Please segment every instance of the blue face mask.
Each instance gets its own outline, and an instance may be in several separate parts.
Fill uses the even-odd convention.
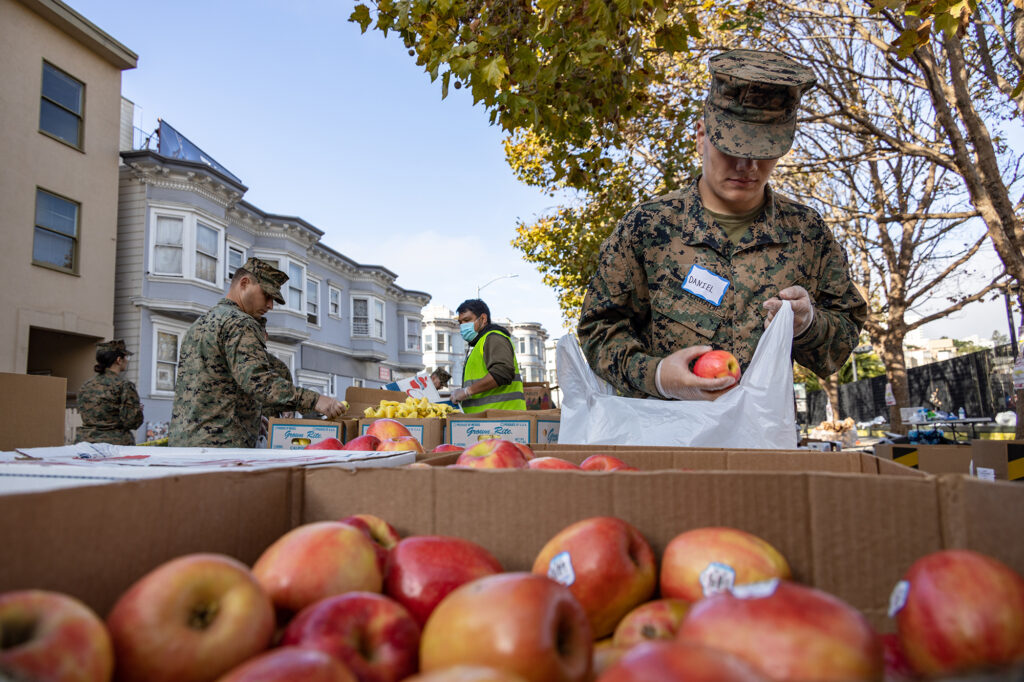
[[[467,342],[471,342],[476,338],[478,334],[474,328],[474,322],[465,322],[460,325],[460,334]]]

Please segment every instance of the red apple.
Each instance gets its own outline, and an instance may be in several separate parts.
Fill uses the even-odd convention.
[[[219,682],[358,682],[354,674],[343,664],[329,654],[315,649],[305,649],[297,647],[282,647],[265,653],[249,660],[216,681]]]
[[[465,449],[464,447],[452,444],[440,444],[434,448],[431,452],[433,453],[456,452],[456,451],[460,452]]]
[[[253,566],[253,573],[281,611],[295,612],[325,597],[360,590],[380,592],[382,585],[382,573],[379,567],[374,541],[364,532],[348,524],[335,521],[326,521],[302,525],[283,535],[264,551]]]
[[[695,375],[705,378],[718,378],[732,376],[738,381],[741,375],[740,366],[736,358],[729,351],[719,350],[712,350],[703,354],[696,359],[692,370]]]
[[[419,674],[409,678],[404,682],[527,682],[524,678],[514,673],[493,668],[473,665],[458,665],[433,672]]]
[[[536,456],[533,450],[527,445],[518,442],[514,442],[514,444],[520,451],[524,457],[527,461],[532,460]]]
[[[729,652],[747,661],[761,674],[773,680],[812,680],[822,682],[837,680],[879,680],[883,671],[882,648],[877,635],[860,612],[836,597],[820,590],[790,582],[774,580],[737,586],[730,591],[716,594],[694,603],[678,632],[677,640],[699,643]]]
[[[886,682],[902,682],[915,679],[917,675],[907,658],[901,644],[897,633],[887,633],[879,636],[883,651],[884,678]]]
[[[378,561],[378,565],[383,576],[388,555],[390,551],[397,545],[401,538],[395,529],[385,520],[371,514],[357,514],[340,519],[340,523],[346,523],[359,529],[368,535],[373,542]]]
[[[417,438],[411,436],[400,436],[381,440],[376,451],[413,451],[419,454],[423,454],[426,452]]]
[[[546,575],[567,586],[586,611],[595,638],[604,637],[612,633],[621,618],[639,604],[650,598],[656,586],[656,562],[650,545],[637,529],[626,522],[614,517],[592,517],[572,524],[561,531],[546,543],[536,558],[532,570],[536,574]]]
[[[374,421],[369,424],[364,435],[372,435],[377,437],[383,441],[392,438],[396,438],[402,436],[410,436],[411,434],[407,427],[395,419],[381,418]]]
[[[303,449],[312,450],[341,450],[345,448],[341,441],[335,438],[330,437],[308,445]]]
[[[153,682],[206,682],[214,679],[265,649],[274,635],[274,610],[270,599],[247,567],[235,559],[220,554],[190,554],[165,562],[141,578],[120,596],[107,618],[107,624],[114,644],[117,679]]]
[[[580,470],[581,467],[570,461],[560,458],[552,456],[544,456],[534,458],[528,461],[528,468],[533,469]]]
[[[682,621],[688,612],[690,603],[684,600],[667,598],[642,603],[625,615],[615,628],[613,639],[617,646],[630,647],[641,642],[651,640],[673,640]]]
[[[528,466],[526,458],[513,442],[500,439],[490,439],[476,443],[463,451],[456,461],[457,466],[477,468],[527,468]]]
[[[376,451],[381,441],[376,435],[366,434],[355,437],[346,443],[339,449],[351,451]]]
[[[0,594],[0,679],[31,680],[42,682],[109,682],[114,668],[114,654],[110,636],[102,620],[87,606],[73,597],[57,592],[38,590],[21,590]]]
[[[766,678],[757,673],[749,664],[734,656],[708,646],[686,642],[649,641],[637,644],[626,652],[604,674],[597,678],[597,682],[667,682],[671,681],[702,682],[768,682]]]
[[[891,602],[901,643],[907,658],[918,673],[930,676],[952,675],[986,667],[1006,666],[1024,661],[1024,579],[1012,569],[992,557],[968,550],[943,550],[926,555],[913,563],[894,591]]]
[[[594,642],[592,657],[592,669],[591,673],[592,679],[596,680],[600,678],[602,674],[612,667],[629,649],[629,647],[615,645],[611,636]]]
[[[515,572],[486,576],[465,584],[453,591],[437,606],[424,627],[420,651],[421,672],[431,672],[457,665],[481,665],[515,673],[530,682],[581,682],[588,679],[591,664],[592,636],[585,612],[567,588],[544,576]]]
[[[624,461],[611,455],[603,454],[595,454],[584,459],[580,465],[583,470],[592,471],[612,471],[625,469],[630,467]]]
[[[282,644],[318,649],[330,654],[350,668],[360,682],[396,682],[416,673],[421,630],[403,606],[386,596],[368,592],[350,592],[345,594],[324,599],[302,610],[287,627],[282,638]]]
[[[681,533],[668,543],[662,557],[660,579],[661,596],[694,602],[705,596],[727,590],[732,586],[775,578],[788,579],[791,572],[785,558],[769,543],[757,536],[742,530],[724,527],[703,527]]]
[[[484,576],[502,572],[502,566],[492,554],[478,544],[456,537],[422,535],[405,538],[391,551],[385,576],[384,592],[404,606],[422,628],[430,614],[441,600],[460,585]]]

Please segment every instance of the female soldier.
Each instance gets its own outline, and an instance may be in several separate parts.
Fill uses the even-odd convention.
[[[111,443],[117,445],[135,445],[135,440],[132,432],[142,424],[143,413],[135,385],[121,376],[128,364],[128,355],[132,354],[126,347],[123,340],[118,339],[98,344],[96,354],[97,364],[93,367],[97,374],[82,385],[78,397],[78,405],[83,424],[78,430],[78,441]]]

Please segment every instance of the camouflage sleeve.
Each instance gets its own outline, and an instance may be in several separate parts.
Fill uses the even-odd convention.
[[[283,406],[302,411],[313,410],[319,395],[307,389],[297,387],[279,375],[272,367],[257,323],[234,319],[227,321],[221,331],[223,336],[222,344],[229,369],[235,381],[242,390],[256,398],[261,404]]]
[[[827,229],[821,226],[827,237],[818,262],[819,274],[813,287],[808,287],[815,307],[814,318],[810,327],[793,341],[793,359],[822,377],[830,376],[839,370],[849,357],[858,340],[860,331],[863,327],[868,315],[867,305],[850,278],[849,263],[845,252]]]
[[[643,213],[635,210],[626,215],[601,247],[597,270],[591,281],[586,294],[577,331],[582,349],[592,369],[624,395],[633,397],[658,396],[655,380],[655,371],[660,358],[650,355],[641,338],[641,330],[651,323],[650,297],[645,270],[633,242],[633,231],[644,218]]]
[[[120,422],[123,427],[129,430],[134,430],[140,427],[143,421],[143,411],[137,391],[133,383],[125,380],[120,407]]]

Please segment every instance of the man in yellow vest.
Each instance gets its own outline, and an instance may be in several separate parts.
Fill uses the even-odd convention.
[[[489,308],[481,299],[469,299],[460,304],[457,311],[461,335],[472,348],[467,359],[463,375],[462,387],[454,389],[451,396],[452,403],[461,403],[462,411],[469,414],[491,409],[514,410],[526,410],[522,378],[509,333],[505,328],[492,323]]]

